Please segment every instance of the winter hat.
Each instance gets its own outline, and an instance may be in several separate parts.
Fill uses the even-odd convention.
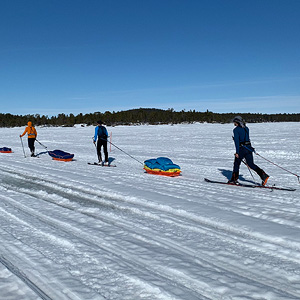
[[[235,116],[233,120],[231,121],[234,122],[238,123],[241,127],[245,127],[245,122],[242,118],[241,116]]]
[[[102,125],[103,123],[100,119],[99,121],[98,119],[97,124]]]

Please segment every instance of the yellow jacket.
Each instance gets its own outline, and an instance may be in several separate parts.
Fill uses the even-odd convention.
[[[21,136],[20,134],[20,137],[24,136],[27,132],[28,135],[28,138],[36,138],[37,136],[37,132],[35,128],[35,127],[32,126],[32,122],[29,121],[27,125],[28,125],[25,129],[25,130]]]

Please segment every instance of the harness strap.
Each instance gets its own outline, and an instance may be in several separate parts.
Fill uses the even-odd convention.
[[[250,146],[251,148],[251,142],[250,141],[246,141],[244,142],[240,142],[240,147],[245,146]]]
[[[31,132],[28,132],[28,136],[35,136],[35,134],[33,128],[34,127],[29,127],[29,131]]]

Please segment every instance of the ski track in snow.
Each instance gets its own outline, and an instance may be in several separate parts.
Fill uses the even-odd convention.
[[[245,189],[237,187],[215,185],[204,182],[203,177],[225,180],[231,171],[234,151],[231,139],[232,125],[208,124],[166,126],[140,126],[107,128],[113,132],[114,143],[141,161],[152,157],[167,156],[182,167],[182,177],[170,178],[145,174],[141,165],[115,148],[109,155],[116,159],[117,168],[103,168],[96,166],[88,166],[86,162],[95,160],[95,151],[89,137],[93,132],[93,127],[59,128],[38,128],[39,138],[51,150],[58,149],[75,153],[75,161],[67,163],[54,161],[46,154],[41,154],[39,158],[25,158],[16,137],[23,128],[1,129],[2,136],[12,137],[5,140],[17,140],[11,145],[5,145],[13,148],[14,153],[0,155],[0,234],[2,242],[0,246],[0,299],[92,299],[181,299],[185,300],[202,299],[300,299],[300,278],[299,195],[297,179],[281,170],[271,166],[255,156],[255,162],[271,175],[270,184],[297,187],[296,192]],[[249,124],[251,137],[258,152],[297,173],[295,166],[299,165],[299,123],[278,123],[274,124]],[[241,166],[241,180],[253,180],[245,166]],[[281,140],[279,144],[266,142],[272,127],[272,139]],[[288,138],[291,131],[297,133],[298,137]],[[46,151],[36,144],[38,152]]]

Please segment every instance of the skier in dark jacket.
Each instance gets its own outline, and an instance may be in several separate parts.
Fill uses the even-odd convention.
[[[233,131],[234,135],[233,137],[236,150],[233,171],[232,176],[229,182],[232,183],[237,183],[239,175],[239,170],[241,162],[245,158],[247,165],[257,173],[260,177],[262,181],[262,185],[266,184],[269,177],[266,173],[255,164],[253,160],[253,154],[254,148],[252,148],[250,141],[249,133],[249,129],[246,125],[244,121],[240,116],[236,116],[233,120],[234,125],[236,126]]]
[[[104,154],[105,156],[105,160],[104,164],[107,165],[108,165],[108,160],[107,143],[108,133],[106,127],[104,126],[102,121],[97,121],[97,125],[98,124],[95,129],[95,133],[93,141],[93,142],[95,145],[97,140],[97,147],[98,163],[101,164],[102,164],[102,160],[101,151],[102,145],[103,147]]]

